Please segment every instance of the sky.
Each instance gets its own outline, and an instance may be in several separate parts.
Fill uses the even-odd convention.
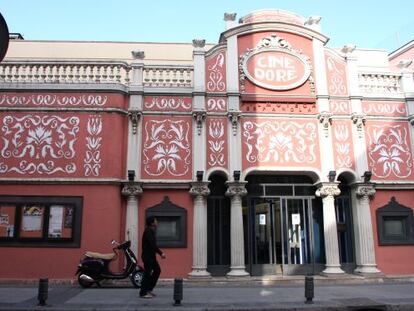
[[[414,0],[353,0],[343,1],[291,0],[279,1],[255,0],[251,1],[243,0],[208,0],[204,1],[190,0],[160,0],[156,1],[126,0],[0,0],[0,11],[7,23],[11,33],[21,33],[26,40],[66,40],[99,41],[156,42],[171,42],[190,43],[194,39],[205,39],[207,43],[217,43],[220,34],[224,29],[223,13],[237,13],[237,19],[255,10],[272,8],[286,10],[305,17],[317,15],[322,17],[321,24],[322,32],[331,39],[327,45],[335,48],[351,43],[360,48],[384,49],[390,52],[414,39]]]

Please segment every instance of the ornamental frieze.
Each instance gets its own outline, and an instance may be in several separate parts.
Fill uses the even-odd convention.
[[[76,94],[70,95],[60,95],[43,93],[41,94],[6,94],[0,95],[0,106],[27,107],[27,106],[50,107],[56,106],[59,107],[76,107],[80,106],[93,107],[101,107],[105,106],[108,100],[108,96],[104,95],[97,95],[93,94],[85,95]]]
[[[267,113],[290,114],[314,114],[318,112],[316,103],[288,103],[282,102],[284,103],[276,102],[243,102],[241,105],[241,112],[263,113]]]

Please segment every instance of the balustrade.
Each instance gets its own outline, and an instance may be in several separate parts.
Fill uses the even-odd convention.
[[[45,84],[102,84],[111,83],[129,85],[131,81],[132,73],[132,69],[126,62],[77,62],[57,61],[37,62],[27,61],[23,62],[5,61],[0,64],[0,83],[10,83],[14,84],[18,83]],[[145,87],[169,88],[187,87],[191,87],[193,79],[193,68],[190,66],[160,66],[153,65],[149,66],[145,66],[143,72],[143,83]]]
[[[389,95],[401,93],[402,92],[401,83],[401,75],[397,74],[385,73],[359,73],[359,87],[360,91],[364,94],[385,94]]]

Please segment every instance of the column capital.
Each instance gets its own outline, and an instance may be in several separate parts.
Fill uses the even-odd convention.
[[[137,132],[138,125],[139,119],[140,119],[142,115],[142,111],[136,109],[132,109],[128,111],[128,115],[132,123],[132,129],[134,136]]]
[[[123,187],[121,191],[122,195],[127,197],[132,196],[137,196],[141,195],[143,191],[141,185],[143,184],[139,182],[128,182],[123,184]]]
[[[328,132],[329,126],[332,122],[332,113],[325,111],[323,111],[319,113],[317,117],[319,121],[322,125],[325,135],[325,137],[328,137]]]
[[[246,195],[247,193],[245,186],[247,183],[248,182],[233,181],[231,182],[226,182],[226,184],[228,187],[227,191],[226,191],[225,195],[229,197],[239,196],[241,197]]]
[[[362,198],[366,197],[371,198],[375,195],[376,192],[375,187],[373,183],[359,183],[361,184],[356,184],[352,186],[355,188],[355,193],[358,198]]]
[[[193,182],[191,183],[190,194],[194,196],[207,196],[210,194],[210,190],[208,187],[208,186],[210,182],[204,182],[200,181],[202,182]]]
[[[202,124],[206,117],[206,111],[194,111],[192,115],[196,122],[197,126],[197,131],[198,135],[201,135],[202,125]]]
[[[363,127],[365,124],[366,120],[366,116],[365,114],[357,113],[352,113],[351,118],[351,119],[354,125],[355,124],[360,138],[362,138]]]
[[[227,114],[227,116],[230,122],[231,122],[233,134],[235,136],[237,133],[237,127],[239,119],[241,115],[241,111],[229,111]]]
[[[316,196],[324,198],[327,197],[332,197],[337,196],[342,192],[339,190],[338,183],[339,182],[325,182],[317,184],[318,188],[316,192]]]

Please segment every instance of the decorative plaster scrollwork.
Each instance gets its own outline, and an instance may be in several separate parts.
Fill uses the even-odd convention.
[[[193,113],[193,118],[195,119],[197,126],[197,131],[198,135],[201,135],[202,125],[202,124],[206,117],[206,112],[204,111],[196,111],[194,112]]]
[[[352,121],[356,126],[358,133],[358,137],[362,139],[363,127],[365,124],[366,120],[366,116],[363,114],[361,114],[353,113],[351,116]]]
[[[358,185],[355,192],[357,197],[362,198],[369,198],[374,196],[376,192],[374,185],[370,184],[365,184],[361,185]]]
[[[137,130],[139,119],[141,118],[142,114],[142,112],[138,110],[132,110],[128,112],[128,116],[130,117],[132,124],[132,129],[134,136],[137,132]]]
[[[324,184],[319,188],[318,188],[316,192],[316,196],[324,198],[327,197],[331,197],[338,196],[341,192],[338,187],[337,184],[333,184]]]
[[[210,194],[210,190],[208,187],[209,182],[194,182],[190,184],[192,185],[192,186],[189,191],[191,195],[196,196],[207,196]]]
[[[228,116],[230,122],[231,122],[233,134],[235,136],[237,133],[237,127],[239,119],[241,115],[241,112],[239,111],[230,111],[232,112],[228,112],[227,116]]]
[[[128,183],[123,184],[123,187],[121,191],[122,195],[127,197],[130,196],[137,196],[141,195],[143,191],[141,185],[141,183],[132,182],[128,182]]]
[[[319,121],[322,125],[324,131],[325,137],[328,137],[329,130],[329,126],[332,122],[332,114],[328,112],[322,112],[318,115],[318,119]]]

